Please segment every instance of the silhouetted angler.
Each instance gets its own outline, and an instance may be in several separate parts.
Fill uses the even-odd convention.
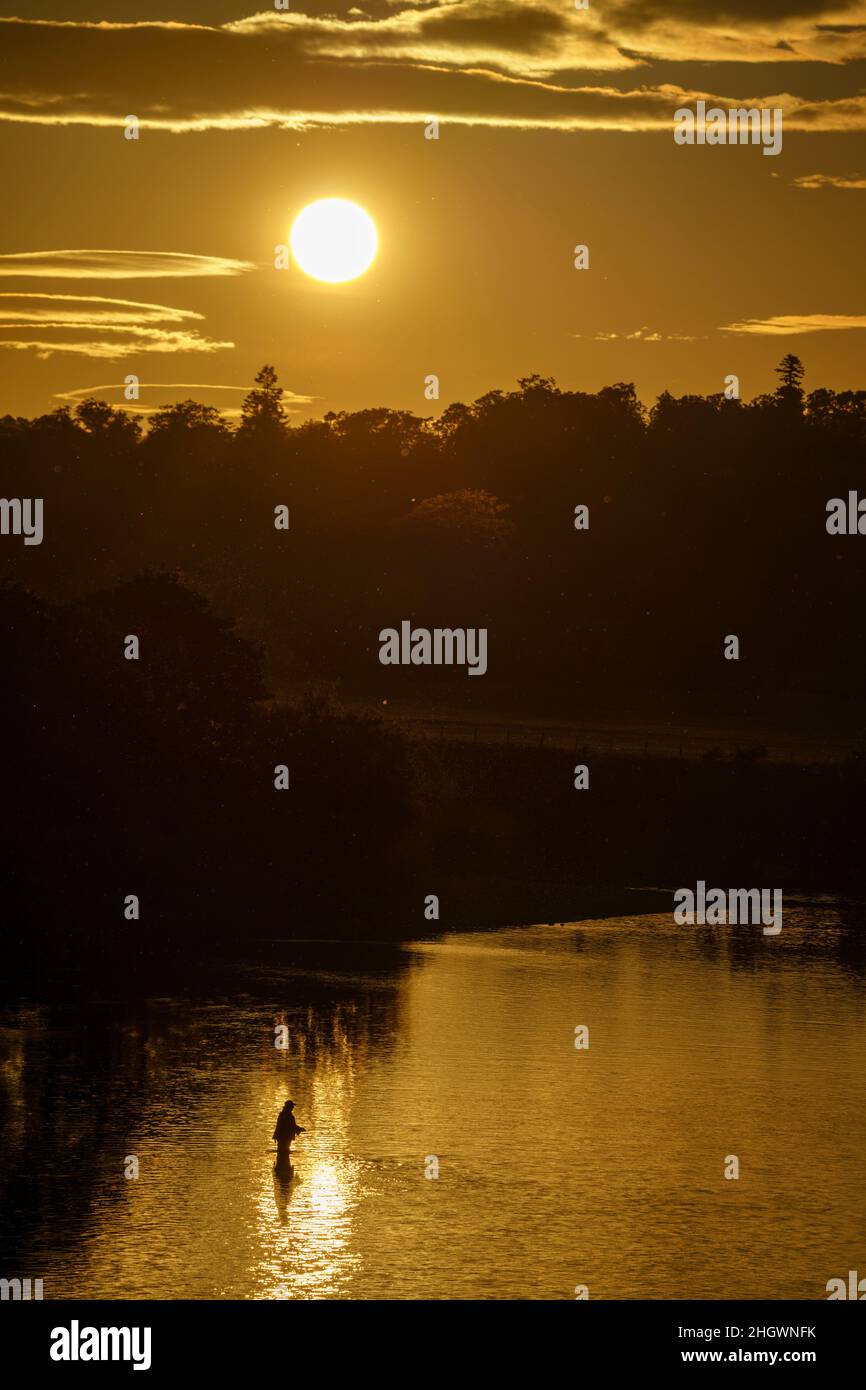
[[[277,1144],[278,1154],[287,1154],[292,1142],[296,1135],[306,1131],[298,1125],[293,1114],[294,1102],[288,1099],[284,1105],[277,1120],[273,1137]]]

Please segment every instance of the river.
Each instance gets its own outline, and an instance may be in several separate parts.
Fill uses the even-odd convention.
[[[669,914],[458,934],[396,946],[279,943],[214,986],[147,998],[42,1000],[1,1007],[0,1276],[43,1278],[46,1298],[573,1299],[582,1285],[592,1299],[826,1298],[826,1282],[866,1263],[866,1081],[862,912],[825,903],[788,907],[778,938],[751,927],[677,927]],[[271,1136],[277,1113],[288,1095],[306,1132],[296,1142],[292,1174],[274,1175]],[[575,1047],[577,1027],[588,1028],[588,1048]]]

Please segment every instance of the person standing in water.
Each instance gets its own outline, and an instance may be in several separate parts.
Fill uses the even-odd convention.
[[[294,1104],[293,1100],[287,1100],[284,1105],[278,1117],[273,1137],[277,1144],[277,1154],[287,1157],[293,1140],[297,1135],[306,1131],[298,1125],[293,1114]]]

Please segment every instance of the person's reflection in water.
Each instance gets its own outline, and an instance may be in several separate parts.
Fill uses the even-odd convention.
[[[278,1153],[274,1168],[274,1196],[278,1217],[281,1224],[286,1224],[288,1219],[288,1203],[291,1197],[293,1183],[301,1180],[296,1177],[288,1149]]]

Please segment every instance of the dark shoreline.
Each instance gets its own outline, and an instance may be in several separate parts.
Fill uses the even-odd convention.
[[[556,926],[673,913],[673,889],[539,882],[527,879],[493,881],[482,877],[456,877],[441,884],[439,921],[425,921],[420,907],[417,922],[390,923],[387,931],[372,917],[341,922],[351,929],[340,934],[338,921],[323,935],[308,932],[253,934],[240,941],[218,940],[192,964],[184,945],[174,952],[166,941],[134,954],[105,953],[99,957],[71,954],[61,959],[20,960],[14,970],[7,970],[0,986],[0,1001],[6,1005],[80,999],[140,998],[165,994],[190,996],[226,992],[233,995],[249,972],[266,992],[279,991],[288,975],[297,984],[306,976],[372,971],[393,969],[406,959],[402,949],[411,942],[433,942],[448,935],[545,925]],[[786,905],[818,905],[861,911],[865,903],[857,896],[794,890],[785,894]]]
[[[441,916],[438,924],[422,923],[429,933],[437,926],[436,936],[451,930],[458,931],[562,923],[648,914],[672,910],[672,893],[663,889],[622,887],[614,885],[583,885],[526,879],[502,880],[468,876],[444,881],[440,895]]]

